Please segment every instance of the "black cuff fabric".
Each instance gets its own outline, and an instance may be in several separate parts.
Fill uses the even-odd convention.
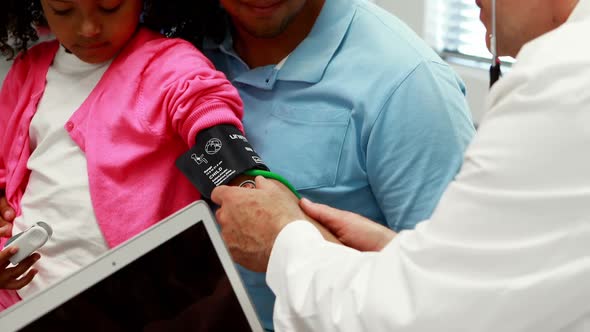
[[[260,157],[239,130],[231,125],[219,125],[202,131],[197,135],[196,144],[187,152],[177,159],[176,165],[205,198],[209,198],[213,189],[217,186],[226,184],[237,176],[250,169],[269,170]]]

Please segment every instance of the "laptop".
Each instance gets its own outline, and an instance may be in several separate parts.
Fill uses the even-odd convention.
[[[103,255],[94,262],[33,297],[0,313],[0,325],[2,332],[17,331],[81,331],[85,332],[100,331],[242,331],[263,332],[262,327],[229,254],[220,236],[211,212],[205,201],[197,201]]]

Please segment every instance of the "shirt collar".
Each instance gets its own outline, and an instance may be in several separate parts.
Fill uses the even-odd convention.
[[[316,83],[320,81],[328,65],[339,47],[347,32],[356,11],[356,6],[352,0],[326,0],[324,5],[310,33],[289,56],[274,78],[278,80]],[[208,50],[214,50],[218,49],[227,54],[237,56],[233,48],[232,34],[228,32],[223,42],[219,44],[208,39],[204,40],[203,49]],[[256,68],[255,71],[264,70],[270,70],[276,66]]]
[[[326,0],[324,5],[310,33],[302,43],[292,52],[282,68],[278,73],[277,79],[288,81],[301,81],[311,83],[316,83],[320,81],[328,65],[332,59],[343,40],[353,19],[356,9],[352,2],[348,0]]]

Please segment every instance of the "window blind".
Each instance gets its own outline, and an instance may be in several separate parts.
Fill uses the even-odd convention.
[[[441,53],[461,56],[483,61],[487,59],[491,59],[491,55],[486,47],[485,41],[486,35],[486,31],[479,19],[479,9],[473,0],[427,0],[426,7],[426,39],[435,49]]]

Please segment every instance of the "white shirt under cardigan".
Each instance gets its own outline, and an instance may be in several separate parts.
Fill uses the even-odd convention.
[[[22,201],[22,215],[15,219],[13,234],[21,232],[38,221],[43,221],[51,225],[54,231],[51,239],[38,251],[42,258],[33,266],[40,271],[30,284],[18,291],[19,296],[26,299],[93,261],[97,257],[109,249],[97,224],[90,196],[85,155],[67,133],[68,120],[87,98],[111,63],[89,64],[82,61],[72,54],[66,52],[61,46],[47,74],[46,88],[31,123],[29,131],[32,153],[27,165],[31,173]]]
[[[562,27],[527,44],[519,54],[517,66],[492,89],[488,102],[489,111],[466,155],[461,171],[445,192],[431,219],[418,225],[415,231],[403,231],[380,253],[363,253],[325,241],[314,227],[302,220],[290,224],[280,233],[275,243],[268,268],[267,281],[277,296],[274,319],[276,331],[364,331],[529,332],[559,331],[575,332],[590,331],[590,41],[590,0],[580,0],[572,16]]]

